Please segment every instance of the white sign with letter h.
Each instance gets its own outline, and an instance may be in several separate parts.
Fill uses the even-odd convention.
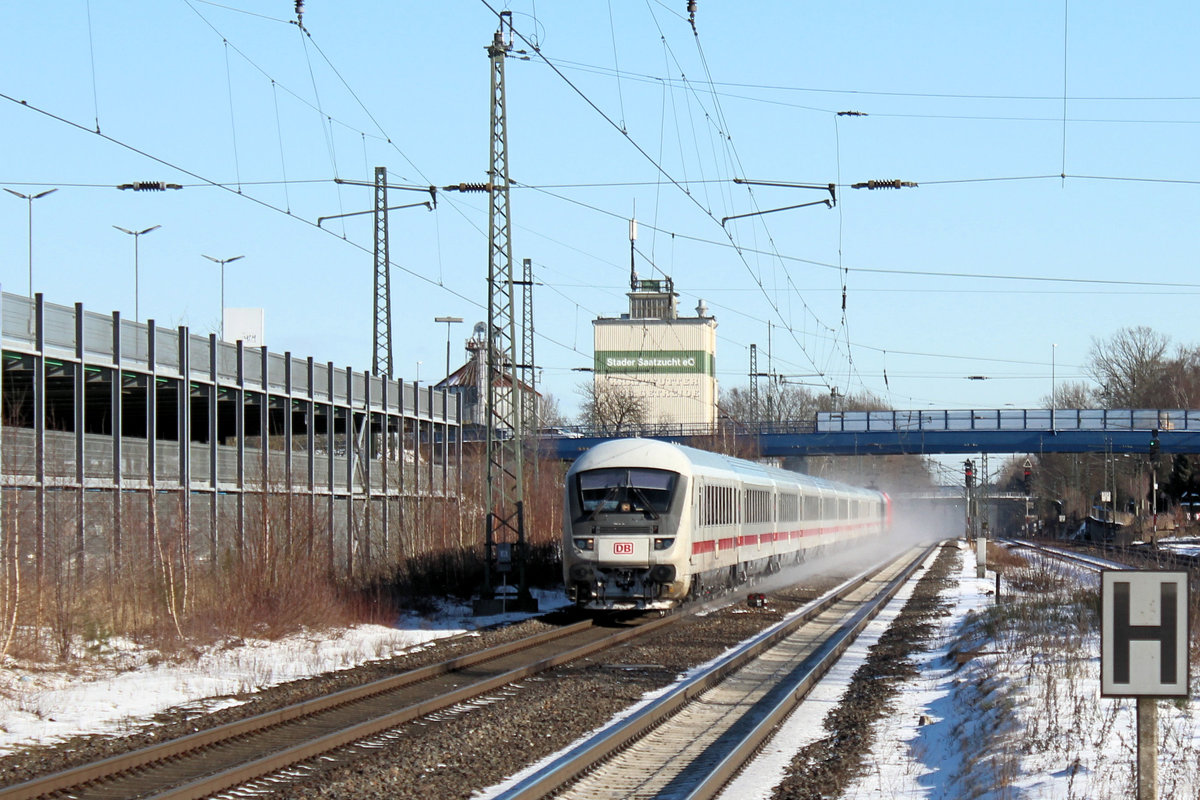
[[[1101,577],[1102,627],[1101,650],[1101,695],[1112,697],[1154,696],[1159,697],[1188,697],[1189,660],[1188,623],[1188,573],[1182,572],[1116,570],[1103,570]]]

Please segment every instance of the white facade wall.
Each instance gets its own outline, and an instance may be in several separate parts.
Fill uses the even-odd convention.
[[[646,422],[650,424],[677,424],[716,425],[718,388],[715,374],[716,322],[711,316],[668,319],[594,319],[594,379],[597,392],[611,386],[643,399],[647,407]]]

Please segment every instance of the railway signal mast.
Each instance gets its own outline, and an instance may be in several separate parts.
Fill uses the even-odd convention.
[[[1032,510],[1032,463],[1028,457],[1023,464],[1022,490],[1025,496],[1025,529],[1027,534],[1033,534],[1034,520]]]
[[[966,502],[966,534],[969,539],[976,538],[977,534],[976,526],[977,522],[977,507],[975,465],[973,460],[968,459],[963,462],[965,498]]]

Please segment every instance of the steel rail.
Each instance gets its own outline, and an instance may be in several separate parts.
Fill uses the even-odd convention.
[[[70,788],[95,783],[221,743],[256,733],[347,704],[526,650],[594,627],[592,621],[585,621],[413,670],[394,676],[219,726],[145,748],[0,789],[0,800],[30,800]],[[649,632],[680,618],[673,614],[603,638],[599,640],[472,684],[388,715],[386,724],[380,721],[367,722],[309,744],[287,749],[288,756],[278,755],[246,764],[153,796],[160,798],[199,798],[317,754],[446,707],[511,682]]]
[[[1093,556],[1073,552],[1063,549],[1040,544],[1028,540],[1010,539],[998,539],[998,543],[1002,542],[1039,553],[1046,556],[1098,572],[1104,569],[1132,569],[1131,566]]]
[[[1181,570],[1194,570],[1200,567],[1200,558],[1193,555],[1161,549],[1156,546],[1116,545],[1108,545],[1103,548],[1105,552],[1111,552],[1116,557],[1133,559],[1133,563],[1115,562],[1110,559],[1095,555],[1077,554],[1067,549],[1039,544],[1029,540],[1010,540],[1017,545],[1055,555],[1062,553],[1070,554],[1067,557],[1079,560],[1083,563],[1090,558],[1103,568],[1124,569],[1142,569],[1167,568]]]
[[[684,681],[634,714],[611,725],[498,795],[495,800],[537,800],[557,791],[660,725],[702,694],[789,636],[884,570],[887,566],[865,572],[846,581],[810,603],[797,614],[776,624],[705,670]],[[922,550],[877,596],[876,600],[855,614],[851,627],[857,628],[852,636],[844,623],[826,645],[828,649],[812,672],[822,675],[851,642],[858,631],[869,622],[938,545],[934,544]],[[746,747],[746,752],[754,753],[758,745]]]
[[[850,647],[870,621],[877,616],[939,545],[934,543],[920,553],[872,600],[865,606],[825,644],[822,656],[806,673],[794,680],[787,693],[776,705],[766,712],[740,742],[685,796],[685,800],[709,800],[717,796],[767,742],[774,734],[778,726],[789,716],[846,650]]]

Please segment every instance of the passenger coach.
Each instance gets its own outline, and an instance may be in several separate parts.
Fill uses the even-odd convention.
[[[774,572],[819,549],[886,532],[891,522],[890,499],[880,491],[858,488],[715,453],[649,439],[621,439],[603,443],[580,455],[567,473],[564,502],[564,577],[570,599],[578,605],[596,609],[663,608],[742,582],[752,575]]]

